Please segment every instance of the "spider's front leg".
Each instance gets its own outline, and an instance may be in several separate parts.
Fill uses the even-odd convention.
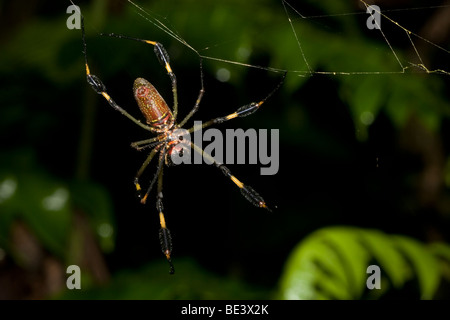
[[[139,151],[144,149],[149,148],[155,147],[162,143],[163,140],[165,140],[165,137],[158,136],[150,139],[142,140],[131,143],[131,147],[134,148]]]
[[[107,34],[101,34],[105,36],[112,37],[122,39],[126,39],[141,42],[152,45],[154,48],[154,52],[159,62],[166,70],[169,77],[171,81],[172,90],[173,94],[173,119],[176,120],[178,113],[178,101],[177,86],[177,82],[176,77],[170,65],[170,58],[166,50],[162,44],[158,42],[150,40],[141,39],[123,35],[112,33]]]
[[[107,92],[106,87],[99,77],[91,73],[87,57],[87,49],[83,15],[81,15],[81,23],[82,39],[83,53],[85,61],[85,65],[86,75],[87,82],[95,92],[103,96],[107,101],[111,107],[118,111],[136,124],[145,129],[152,132],[156,132],[155,128],[154,128],[143,123],[139,120],[135,118],[117,104],[111,97]]]

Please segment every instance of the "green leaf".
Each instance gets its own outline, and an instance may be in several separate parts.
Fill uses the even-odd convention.
[[[433,254],[434,255],[443,259],[450,263],[450,246],[449,246],[444,243],[432,243],[430,246],[430,250]]]
[[[298,246],[288,261],[284,272],[284,276],[281,281],[282,292],[281,299],[316,299],[320,296],[325,297],[334,297],[340,299],[349,299],[350,295],[341,288],[349,286],[346,277],[346,272],[340,261],[338,254],[328,245],[322,241],[321,237],[316,237],[313,235]]]
[[[421,299],[432,299],[439,285],[440,279],[440,273],[436,258],[424,246],[424,245],[417,241],[403,236],[393,236],[392,238],[394,243],[405,255],[408,260],[410,260],[412,265],[415,269],[421,289]]]
[[[361,230],[360,234],[361,240],[376,260],[382,266],[384,271],[388,274],[395,288],[400,289],[408,279],[408,274],[403,271],[407,268],[407,262],[401,254],[397,251],[389,237],[377,230]]]
[[[388,235],[376,230],[368,230],[351,227],[328,227],[317,231],[309,236],[295,247],[285,266],[280,282],[279,298],[284,299],[360,299],[367,290],[366,286],[368,266],[375,261],[382,271],[380,280],[383,287],[379,292],[369,292],[367,297],[378,298],[390,290],[386,276],[390,279],[395,290],[401,290],[407,281],[417,279],[420,287],[420,298],[425,299],[432,299],[436,293],[441,277],[441,272],[437,259],[425,245],[415,240],[402,236]],[[441,248],[434,246],[441,256],[450,257],[450,247],[443,244]]]
[[[362,293],[367,278],[366,271],[369,259],[369,254],[359,242],[358,239],[358,234],[355,232],[349,232],[349,227],[335,227],[324,230],[321,230],[318,235],[323,237],[323,241],[336,251],[339,256],[339,260],[345,271],[347,286],[348,290],[354,298],[359,297]]]

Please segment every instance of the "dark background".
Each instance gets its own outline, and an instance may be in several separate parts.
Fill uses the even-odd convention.
[[[125,1],[77,1],[85,17],[90,70],[101,78],[116,102],[136,117],[141,117],[132,95],[132,82],[139,76],[151,81],[170,105],[172,100],[170,81],[154,55],[152,47],[141,43],[99,36],[102,31],[159,41],[167,48],[178,83],[180,119],[192,108],[200,88],[199,60],[197,54],[161,31],[147,19],[157,18],[204,55],[263,67],[255,68],[204,59],[205,96],[194,119],[204,121],[233,112],[240,106],[264,98],[281,79],[282,70],[289,70],[285,84],[256,114],[221,124],[218,128],[280,129],[279,172],[273,176],[260,176],[260,165],[229,165],[234,175],[257,190],[276,209],[272,214],[254,207],[239,194],[239,190],[216,169],[205,164],[164,168],[164,205],[167,224],[173,235],[176,278],[167,279],[168,267],[160,250],[158,236],[159,223],[153,193],[144,207],[135,199],[133,178],[146,155],[129,147],[131,142],[152,137],[110,107],[86,85],[80,31],[65,28],[67,2],[35,1],[1,2],[0,148],[2,177],[18,177],[19,185],[14,202],[31,204],[27,210],[16,204],[0,208],[17,218],[2,220],[1,298],[48,298],[64,292],[65,265],[78,264],[90,275],[81,294],[88,298],[260,298],[274,297],[286,260],[297,243],[318,229],[334,225],[354,226],[407,236],[422,242],[448,241],[450,203],[449,194],[450,178],[448,126],[448,74],[426,73],[409,63],[420,63],[404,31],[383,20],[383,30],[406,69],[404,74],[383,38],[364,27],[367,14],[329,15],[365,11],[357,1],[341,4],[292,1],[287,9],[309,62],[315,72],[309,75],[281,1],[232,1],[221,4],[205,1],[149,1],[140,3],[152,16],[141,17],[142,12]],[[427,68],[449,70],[448,60],[449,40],[448,7],[401,11],[395,9],[424,6],[416,1],[392,1],[377,4],[390,11],[387,15],[410,30],[445,49],[412,38]],[[70,193],[70,223],[48,227],[26,217],[40,215],[32,201],[33,188],[20,189],[36,176],[34,187],[45,191],[45,181],[66,186]],[[360,122],[366,99],[372,101],[374,121],[369,127]],[[107,221],[114,229],[113,236],[98,240],[98,221]],[[228,68],[231,81],[221,82],[215,77],[219,68]],[[251,48],[250,57],[242,60],[236,53],[239,47]],[[151,178],[155,167],[149,168],[141,181],[144,189]],[[59,252],[46,244],[62,240],[66,241]],[[193,285],[180,286],[184,279],[200,279]],[[89,200],[84,196],[92,187],[99,191]],[[67,231],[66,237],[53,234],[54,228]],[[419,297],[412,288],[403,297]],[[293,9],[307,16],[323,16],[304,20]],[[322,75],[319,71],[338,71],[338,75]],[[158,286],[144,288],[147,281]],[[16,252],[27,252],[28,260]],[[443,5],[437,1],[426,6]]]

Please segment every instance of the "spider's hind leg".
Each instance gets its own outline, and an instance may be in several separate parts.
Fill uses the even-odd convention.
[[[270,212],[272,212],[272,210],[266,203],[262,196],[259,195],[257,191],[256,191],[250,186],[246,185],[236,178],[226,166],[220,163],[216,163],[216,167],[218,167],[226,177],[230,178],[235,185],[239,188],[241,193],[244,197],[246,199],[254,205],[260,208],[264,208]]]
[[[244,197],[246,199],[251,203],[256,206],[267,210],[272,213],[272,210],[266,203],[262,196],[251,187],[238,180],[224,164],[219,162],[212,156],[208,153],[195,144],[191,142],[191,147],[197,152],[203,156],[203,157],[208,159],[210,163],[212,163],[227,177],[239,188],[241,193]]]
[[[172,241],[171,234],[169,230],[166,225],[165,218],[163,212],[163,201],[162,184],[163,170],[161,170],[158,177],[158,191],[156,203],[156,207],[159,214],[160,224],[161,227],[159,231],[159,237],[160,241],[161,249],[167,260],[170,266],[169,273],[174,275],[174,267],[171,260],[172,246]]]

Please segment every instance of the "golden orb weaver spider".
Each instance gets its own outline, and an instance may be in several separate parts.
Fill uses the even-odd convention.
[[[170,157],[175,153],[183,152],[180,146],[187,144],[177,132],[197,111],[205,91],[203,81],[202,60],[200,56],[201,88],[194,106],[181,122],[177,124],[178,106],[177,81],[169,62],[169,56],[163,45],[155,41],[140,39],[111,33],[105,35],[107,36],[136,41],[154,46],[154,52],[159,62],[166,70],[171,82],[173,97],[173,106],[171,110],[166,102],[151,83],[142,78],[138,78],[134,81],[133,90],[136,101],[146,121],[146,125],[131,115],[117,104],[107,92],[106,87],[99,77],[91,73],[88,63],[86,39],[84,27],[84,19],[80,12],[81,20],[82,44],[87,81],[94,91],[99,94],[116,110],[142,128],[156,134],[156,137],[131,143],[132,147],[138,150],[152,148],[146,159],[138,171],[134,179],[134,184],[141,203],[145,204],[153,187],[157,182],[156,208],[159,214],[160,225],[159,236],[161,249],[170,266],[170,274],[174,274],[174,268],[171,260],[172,248],[172,241],[170,232],[166,224],[163,212],[163,196],[162,187],[164,163],[170,166]],[[271,211],[262,197],[251,187],[238,180],[227,167],[195,144],[189,141],[189,146],[206,158],[237,186],[244,198],[256,206]],[[189,133],[239,117],[245,117],[257,111],[261,105],[275,93],[282,85],[286,75],[286,71],[277,86],[263,99],[258,102],[252,102],[239,108],[231,114],[213,119],[204,123],[200,126],[194,126],[186,131]],[[159,158],[156,171],[145,193],[142,193],[139,179],[151,161],[159,153]]]

